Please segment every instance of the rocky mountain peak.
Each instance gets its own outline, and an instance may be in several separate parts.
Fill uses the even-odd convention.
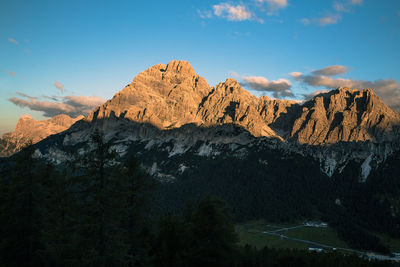
[[[72,118],[65,114],[61,114],[46,120],[38,121],[33,118],[29,115],[25,115],[21,116],[17,123],[15,130],[13,132],[4,134],[0,140],[0,156],[7,156],[12,154],[18,151],[22,148],[29,142],[36,143],[42,140],[50,135],[59,133],[66,130],[73,124],[77,121],[83,119],[83,116],[79,116],[75,118]]]
[[[186,76],[194,76],[195,74],[194,68],[193,68],[189,62],[185,61],[175,60],[173,60],[169,62],[166,67],[165,70],[166,73],[174,73]]]
[[[262,136],[295,141],[303,144],[320,145],[341,142],[368,141],[380,142],[395,139],[396,128],[400,121],[400,115],[389,108],[369,89],[360,90],[343,87],[316,96],[302,105],[293,101],[287,100],[271,99],[267,97],[257,97],[242,88],[239,82],[231,77],[211,88],[205,79],[196,74],[192,66],[186,61],[173,60],[167,64],[158,64],[142,72],[134,78],[133,82],[126,87],[103,105],[92,112],[87,118],[88,122],[101,119],[123,118],[134,122],[149,123],[162,130],[177,128],[189,123],[201,126],[212,126],[226,124],[234,124],[242,127],[257,137]]]
[[[400,115],[384,104],[374,93],[371,89],[358,90],[344,87],[340,87],[327,93],[319,94],[309,101],[304,103],[301,116],[295,121],[291,133],[291,137],[297,139],[298,143],[315,144],[329,144],[341,141],[349,142],[364,141],[370,141],[374,142],[389,141],[396,139],[396,128],[400,123]]]

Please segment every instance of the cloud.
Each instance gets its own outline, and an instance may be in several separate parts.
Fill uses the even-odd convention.
[[[306,18],[302,18],[300,21],[302,24],[307,25],[311,24],[311,23],[310,19]]]
[[[200,17],[200,18],[205,19],[207,19],[212,18],[212,12],[208,10],[206,11],[197,10],[197,12]]]
[[[333,4],[333,8],[338,12],[350,12],[350,10],[345,3],[337,2],[335,1]]]
[[[330,14],[322,17],[309,19],[310,18],[304,18],[300,19],[300,21],[303,25],[307,26],[313,24],[313,25],[324,26],[335,24],[339,23],[342,17],[341,16],[338,12],[337,14]]]
[[[318,95],[321,94],[329,92],[331,90],[322,89],[324,90],[317,90],[309,94],[303,94],[303,96],[305,100],[309,100]]]
[[[35,99],[37,99],[37,97],[30,96],[24,93],[20,92],[16,92],[17,94],[23,97],[28,98],[32,100]]]
[[[313,87],[322,87],[328,89],[335,89],[339,87],[347,87],[361,90],[368,88],[373,89],[376,94],[389,106],[399,112],[400,112],[400,83],[393,79],[380,79],[373,81],[362,80],[358,80],[339,78],[333,78],[328,76],[322,75],[315,75],[315,72],[313,72],[309,75],[296,75],[292,77],[296,80]]]
[[[23,93],[16,93],[23,98],[17,97],[13,97],[8,100],[18,106],[24,108],[28,108],[35,111],[39,111],[43,112],[43,116],[48,117],[52,117],[56,115],[62,114],[66,114],[72,117],[75,117],[79,115],[87,115],[92,110],[96,107],[104,103],[106,101],[100,97],[94,96],[66,96],[59,99],[52,97],[46,97],[47,99],[51,99],[55,101],[40,100],[36,97],[30,96]]]
[[[331,14],[317,19],[317,21],[318,25],[323,26],[334,24],[337,24],[341,19],[341,15],[339,14]]]
[[[342,13],[347,13],[352,11],[353,6],[358,5],[362,5],[363,1],[364,0],[338,0],[334,1],[332,6],[334,10],[334,12],[321,17],[311,18],[304,18],[299,21],[303,24],[308,25],[313,24],[321,26],[325,26],[339,23],[342,19]]]
[[[350,0],[350,4],[355,5],[361,5],[363,2],[363,0]]]
[[[253,76],[245,76],[247,77],[242,77],[243,83],[242,81],[242,85],[251,89],[259,91],[264,91],[273,92],[273,96],[277,98],[284,97],[293,97],[294,95],[290,89],[291,85],[290,81],[289,81],[285,79],[281,79],[274,81],[270,81],[266,78],[265,77]]]
[[[16,75],[16,73],[11,71],[9,73],[10,76],[15,77]]]
[[[300,72],[291,72],[290,75],[291,77],[296,78],[302,76],[302,73]]]
[[[235,78],[239,78],[240,76],[237,72],[233,71],[229,73],[230,76]]]
[[[362,5],[363,1],[361,0],[349,0],[345,2],[343,1],[336,1],[333,3],[333,7],[336,11],[341,12],[349,12],[351,11],[351,7],[357,5]]]
[[[8,40],[9,42],[14,44],[17,45],[19,44],[18,41],[13,38],[8,38]]]
[[[228,20],[229,21],[241,21],[250,20],[254,18],[253,12],[252,14],[245,5],[237,5],[235,6],[228,3],[219,3],[221,4],[214,5],[212,6],[214,13],[215,16],[224,18]]]
[[[61,93],[64,93],[64,85],[60,83],[57,81],[56,82],[55,80],[54,85]]]
[[[316,70],[311,72],[314,73],[312,74],[319,75],[334,76],[339,74],[343,74],[347,72],[347,68],[345,66],[339,65],[332,65],[334,66],[329,66],[322,69]]]
[[[279,10],[282,9],[286,8],[288,5],[288,4],[287,0],[257,0],[255,1],[261,4],[267,3],[267,15],[277,15]]]

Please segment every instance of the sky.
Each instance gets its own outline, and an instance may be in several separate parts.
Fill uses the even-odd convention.
[[[348,86],[360,89],[371,88],[393,109],[400,111],[400,0],[262,0],[223,1],[219,0],[135,1],[59,1],[1,0],[0,5],[0,134],[13,130],[19,117],[24,114],[29,114],[34,118],[40,120],[62,113],[74,116],[81,114],[86,115],[90,110],[104,102],[132,81],[137,74],[151,66],[160,63],[166,64],[173,59],[189,61],[197,72],[212,86],[231,77],[238,79],[245,89],[256,95],[267,95],[275,98],[305,100],[320,92],[342,86]]]

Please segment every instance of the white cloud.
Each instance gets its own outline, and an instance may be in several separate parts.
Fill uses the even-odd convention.
[[[331,14],[317,19],[317,21],[318,25],[323,26],[334,24],[337,24],[341,19],[341,15],[339,14]]]
[[[240,76],[237,72],[233,71],[229,73],[230,76],[235,78],[239,78]]]
[[[57,81],[56,82],[55,80],[54,85],[62,94],[64,91],[64,85],[60,83]]]
[[[17,45],[19,44],[18,41],[13,38],[8,38],[8,40],[9,42],[14,44]]]
[[[237,5],[235,6],[228,3],[219,3],[221,4],[213,5],[214,14],[215,16],[224,18],[230,21],[241,21],[250,20],[254,18],[254,15],[250,12],[246,6],[242,5]]]
[[[311,24],[311,23],[310,19],[306,18],[302,18],[300,21],[302,24],[307,25]]]
[[[255,0],[259,3],[262,4],[266,3],[267,5],[267,15],[274,15],[278,14],[278,11],[287,7],[288,5],[288,4],[287,0]]]
[[[343,4],[345,3],[337,2],[335,1],[333,4],[333,8],[338,12],[350,12],[350,9],[347,8],[347,5]]]
[[[296,78],[302,76],[302,73],[300,72],[291,72],[290,75],[291,77]]]
[[[334,76],[339,74],[343,74],[347,72],[347,67],[340,65],[332,65],[318,70],[312,71],[313,74],[318,75]]]
[[[259,91],[264,91],[273,92],[273,96],[277,98],[284,97],[292,97],[294,96],[291,90],[290,91],[291,85],[290,81],[289,81],[285,79],[281,79],[274,81],[269,81],[267,78],[259,76],[244,76],[246,77],[242,77],[243,82],[242,85],[251,89]]]
[[[92,110],[96,107],[104,103],[106,101],[100,97],[94,96],[66,96],[59,99],[52,97],[45,97],[46,99],[50,99],[54,101],[39,100],[37,97],[33,97],[23,93],[16,93],[23,98],[13,97],[8,100],[18,106],[24,108],[26,107],[30,109],[35,111],[39,111],[43,112],[43,116],[48,117],[52,117],[56,115],[62,114],[66,114],[72,117],[75,117],[79,115],[87,115]]]
[[[205,19],[207,19],[212,18],[212,12],[208,10],[207,11],[203,11],[197,10],[197,12],[200,18]]]

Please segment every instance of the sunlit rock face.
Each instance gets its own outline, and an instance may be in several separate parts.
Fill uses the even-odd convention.
[[[187,61],[171,61],[168,65],[160,64],[154,66],[136,76],[132,83],[119,92],[102,106],[94,110],[87,118],[89,122],[113,118],[122,118],[137,122],[150,124],[164,130],[178,128],[186,124],[193,124],[203,127],[208,127],[226,124],[234,124],[242,127],[256,137],[271,137],[283,140],[280,135],[270,128],[270,124],[274,123],[281,113],[287,113],[287,108],[293,105],[297,105],[295,101],[281,100],[271,100],[267,97],[258,98],[242,88],[240,84],[234,79],[229,79],[211,88],[205,79],[196,74],[192,66]]]
[[[178,128],[186,124],[194,124],[198,126],[207,127],[226,124],[232,124],[242,127],[256,137],[267,137],[290,141],[295,141],[301,144],[318,145],[330,144],[339,142],[370,141],[376,142],[391,141],[396,138],[397,131],[396,127],[400,121],[400,115],[388,107],[369,89],[361,90],[342,88],[323,94],[318,95],[301,105],[295,101],[271,99],[265,96],[259,98],[244,90],[236,80],[230,78],[214,87],[210,87],[205,79],[197,74],[188,62],[175,60],[166,65],[162,64],[156,65],[139,74],[131,83],[103,105],[94,110],[86,119],[89,122],[105,119],[123,118],[134,122],[148,123],[162,130]]]
[[[38,121],[34,119],[29,115],[23,115],[18,121],[16,126],[15,131],[8,133],[4,134],[0,140],[0,156],[8,156],[13,154],[21,150],[25,146],[29,143],[33,143],[34,144],[42,140],[51,135],[59,133],[68,129],[72,124],[81,119],[83,119],[83,116],[79,116],[75,118],[72,118],[64,114],[62,114],[46,120]]]
[[[303,144],[330,144],[340,142],[369,141],[376,142],[395,141],[397,137],[400,120],[399,114],[392,110],[381,101],[374,93],[371,89],[357,90],[342,87],[328,93],[318,95],[303,105],[301,113],[294,123],[292,128],[290,137]]]

